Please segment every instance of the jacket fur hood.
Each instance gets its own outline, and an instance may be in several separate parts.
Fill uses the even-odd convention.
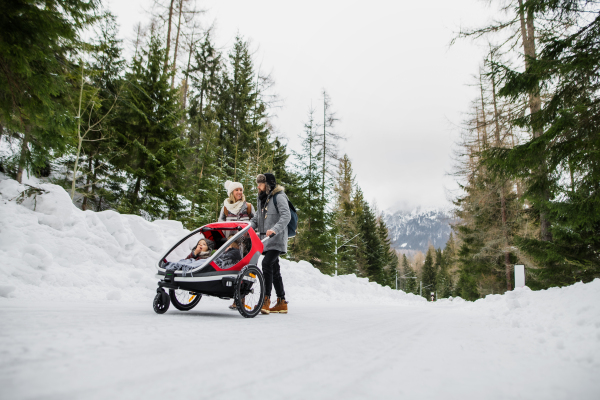
[[[270,196],[274,196],[276,194],[280,192],[284,192],[284,187],[280,186],[282,185],[277,185],[269,194]]]

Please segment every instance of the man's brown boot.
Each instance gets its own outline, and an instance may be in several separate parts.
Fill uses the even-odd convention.
[[[266,296],[265,297],[264,302],[260,311],[263,314],[269,314],[270,312],[270,297]]]
[[[285,299],[281,298],[277,298],[277,301],[274,307],[270,308],[269,312],[274,313],[280,313],[287,314],[288,311],[287,302]]]

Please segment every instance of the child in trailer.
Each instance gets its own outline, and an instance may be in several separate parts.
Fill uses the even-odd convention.
[[[195,247],[189,255],[184,259],[177,262],[171,262],[166,264],[165,269],[168,270],[181,270],[184,272],[184,276],[188,271],[198,267],[204,264],[205,260],[209,258],[213,254],[212,250],[214,247],[214,242],[210,240],[205,238],[201,238]]]
[[[215,262],[219,267],[221,269],[227,269],[232,267],[242,260],[242,254],[239,248],[239,244],[237,242],[233,242],[219,258]]]
[[[196,246],[192,251],[185,259],[192,259],[196,260],[208,258],[212,253],[212,248],[214,248],[214,242],[211,241],[205,238],[201,238],[198,242]]]

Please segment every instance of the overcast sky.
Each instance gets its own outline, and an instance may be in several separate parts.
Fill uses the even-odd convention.
[[[433,0],[421,2],[307,0],[300,2],[273,0],[217,0],[197,1],[198,7],[209,10],[200,20],[207,26],[215,22],[215,38],[218,46],[228,50],[238,32],[251,41],[256,52],[256,62],[266,72],[271,72],[276,84],[274,89],[284,103],[273,122],[280,136],[287,138],[290,148],[297,148],[304,121],[311,104],[322,114],[322,89],[326,89],[340,120],[335,129],[348,138],[340,147],[352,160],[358,182],[369,201],[377,201],[379,209],[392,211],[417,207],[449,207],[449,191],[455,190],[454,179],[446,174],[452,170],[452,148],[458,137],[460,124],[471,100],[477,96],[477,89],[469,86],[480,65],[485,49],[485,45],[463,41],[449,48],[449,42],[460,26],[480,26],[488,21],[492,11],[480,0]],[[109,8],[117,15],[122,38],[133,38],[133,26],[138,22],[147,23],[150,17],[143,11],[151,8],[152,0],[108,0]]]

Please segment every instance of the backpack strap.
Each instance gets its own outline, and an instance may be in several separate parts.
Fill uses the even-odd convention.
[[[247,214],[249,218],[251,214],[251,212],[252,207],[251,203],[247,202]]]
[[[223,209],[224,208],[223,212],[224,212],[225,217],[227,218],[227,217],[229,213],[226,207],[224,205]]]
[[[272,198],[273,198],[273,202],[276,209],[279,214],[279,212],[277,204],[277,199],[276,201],[277,196],[279,193],[279,192],[275,194]]]

